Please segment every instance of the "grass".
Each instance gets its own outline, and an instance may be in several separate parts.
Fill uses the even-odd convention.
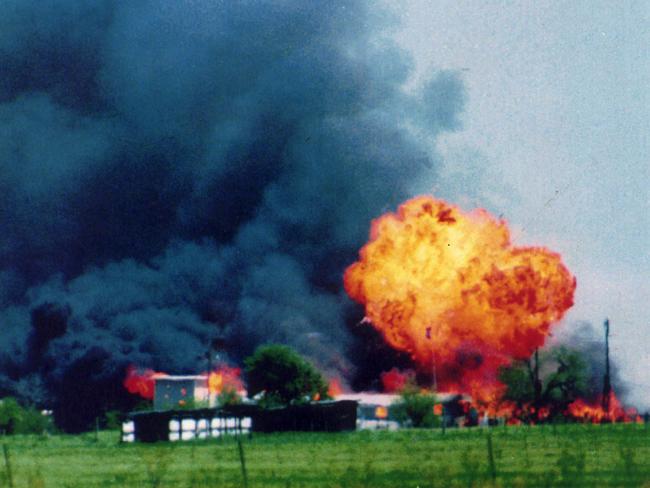
[[[334,434],[288,434],[257,435],[241,442],[246,462],[247,486],[251,488],[346,487],[462,487],[485,486],[508,487],[549,486],[584,487],[613,486],[635,486],[650,487],[650,428],[642,425],[568,425],[449,430],[405,430],[397,432],[358,432]],[[97,440],[94,435],[40,437],[36,436],[0,437],[0,442],[8,447],[13,487],[243,487],[244,483],[239,447],[235,439],[155,444],[118,444],[118,432],[102,432]],[[4,459],[0,457],[0,486],[10,486]]]

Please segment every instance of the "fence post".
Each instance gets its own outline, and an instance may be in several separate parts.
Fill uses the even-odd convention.
[[[493,433],[489,432],[487,438],[487,444],[488,464],[489,472],[491,477],[494,482],[497,475],[494,457],[492,439],[492,434]]]
[[[239,454],[242,473],[243,481],[243,486],[244,488],[248,488],[247,472],[246,468],[244,452],[240,437],[237,437],[237,441]]]
[[[14,486],[13,482],[13,478],[10,459],[8,446],[5,444],[3,444],[3,450],[6,470],[8,483],[9,488],[13,488]]]

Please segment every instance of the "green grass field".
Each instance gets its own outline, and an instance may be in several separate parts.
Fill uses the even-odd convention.
[[[257,435],[242,440],[248,487],[412,487],[487,486],[510,487],[547,486],[650,486],[650,428],[642,425],[568,425],[564,426],[513,427],[485,429],[437,430],[407,430],[396,432],[358,432],[335,434],[291,434]],[[229,439],[148,445],[138,444],[118,444],[118,432],[102,432],[96,440],[95,435],[38,437],[30,436],[0,438],[9,455],[9,471],[4,456],[0,452],[0,486],[29,487],[242,487],[244,482],[237,441]]]

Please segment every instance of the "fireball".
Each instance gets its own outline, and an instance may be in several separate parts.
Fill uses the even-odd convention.
[[[439,390],[469,393],[479,399],[490,400],[499,395],[498,368],[517,358],[529,358],[535,349],[543,345],[552,325],[560,320],[572,305],[576,282],[557,254],[542,247],[516,247],[512,245],[506,221],[493,218],[487,211],[480,209],[467,213],[455,206],[429,196],[421,196],[403,203],[396,213],[388,213],[373,221],[369,241],[360,251],[359,260],[347,268],[344,275],[345,288],[350,297],[365,306],[366,318],[394,349],[407,352],[422,369],[435,371]]]

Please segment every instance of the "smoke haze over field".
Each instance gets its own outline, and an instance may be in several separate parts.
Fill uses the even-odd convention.
[[[366,239],[370,220],[410,196],[417,181],[434,176],[439,162],[428,146],[438,133],[456,128],[464,97],[463,86],[453,72],[435,72],[419,91],[405,92],[401,88],[412,72],[411,59],[385,35],[393,20],[365,2],[137,2],[55,0],[47,2],[9,0],[0,19],[0,241],[0,392],[58,407],[59,421],[69,429],[80,428],[106,405],[127,401],[121,383],[127,363],[178,373],[204,368],[206,344],[215,336],[225,337],[229,359],[236,362],[262,342],[287,342],[328,370],[352,380],[356,368],[348,352],[355,344],[345,323],[360,319],[342,291],[341,274]],[[77,418],[66,415],[74,404]]]

